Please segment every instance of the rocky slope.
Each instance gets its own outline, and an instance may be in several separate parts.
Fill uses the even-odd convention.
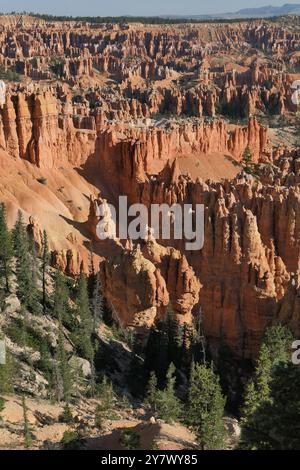
[[[72,275],[77,275],[81,267],[87,270],[91,237],[97,262],[102,259],[100,268],[105,294],[122,325],[146,328],[164,315],[170,302],[180,322],[190,322],[194,312],[202,308],[205,330],[211,350],[215,355],[222,341],[227,343],[236,354],[244,358],[255,357],[266,326],[279,321],[290,326],[299,335],[299,270],[300,266],[299,195],[300,172],[298,148],[290,148],[281,140],[275,144],[274,134],[279,135],[275,126],[270,133],[263,123],[276,119],[292,134],[291,126],[297,124],[291,84],[298,76],[300,33],[298,20],[294,19],[293,28],[283,22],[273,23],[260,20],[242,23],[163,26],[85,24],[80,22],[50,23],[27,17],[0,17],[0,58],[1,74],[6,84],[5,100],[0,112],[0,200],[6,203],[10,225],[14,222],[18,208],[22,209],[38,243],[44,227],[49,234],[53,265]],[[187,252],[179,240],[151,240],[137,247],[123,239],[100,243],[96,236],[97,206],[103,199],[115,203],[119,195],[127,195],[130,203],[174,203],[205,204],[205,241],[203,251]],[[250,149],[257,174],[251,177],[236,166],[242,159],[246,148]]]

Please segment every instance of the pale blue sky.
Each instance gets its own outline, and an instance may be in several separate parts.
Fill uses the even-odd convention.
[[[211,0],[210,2],[201,0],[41,0],[0,0],[0,12],[21,11],[30,11],[62,15],[83,15],[87,16],[126,15],[160,15],[164,14],[195,15],[199,14],[228,12],[250,7],[259,7],[271,4],[274,6],[280,6],[285,3],[300,3],[300,0]]]

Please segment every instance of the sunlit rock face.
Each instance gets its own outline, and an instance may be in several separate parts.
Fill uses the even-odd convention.
[[[103,291],[115,315],[123,326],[147,329],[171,307],[179,323],[191,323],[194,314],[201,309],[208,342],[214,353],[224,341],[238,356],[255,357],[266,326],[281,321],[299,335],[300,199],[300,153],[292,137],[293,116],[296,110],[292,84],[297,78],[299,36],[282,25],[258,20],[239,24],[159,25],[94,25],[77,22],[51,23],[27,17],[1,16],[0,21],[0,64],[4,79],[0,83],[0,200],[6,203],[9,225],[14,224],[19,207],[40,252],[44,228],[48,233],[52,264],[72,276],[90,268],[92,251],[94,267],[100,270]],[[151,204],[204,204],[205,237],[203,249],[193,252],[186,249],[185,240],[152,238],[138,243],[115,236],[107,240],[98,240],[99,205],[103,203],[117,205],[119,195],[127,196],[129,204],[142,203],[150,210]],[[250,152],[255,171],[250,175],[243,160],[246,150]],[[287,122],[284,138],[275,129]],[[271,118],[277,122],[271,129],[266,128]],[[106,210],[107,226],[109,230],[111,214]]]

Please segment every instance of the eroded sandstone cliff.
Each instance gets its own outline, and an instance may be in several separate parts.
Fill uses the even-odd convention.
[[[11,226],[20,207],[28,219],[28,229],[41,246],[41,231],[45,228],[49,234],[52,263],[70,275],[77,275],[81,268],[88,270],[91,239],[96,265],[99,261],[104,295],[122,325],[144,329],[163,316],[171,305],[178,321],[190,323],[195,312],[202,310],[205,332],[213,353],[225,341],[241,358],[256,355],[265,327],[280,321],[300,334],[300,224],[300,156],[297,139],[296,106],[291,85],[298,77],[300,34],[297,20],[292,31],[283,25],[258,20],[247,23],[158,26],[152,25],[99,25],[76,22],[43,22],[32,17],[0,17],[0,67],[6,86],[5,101],[0,111],[0,198],[7,206]],[[152,239],[135,244],[127,240],[99,241],[95,230],[98,222],[97,208],[104,198],[115,205],[119,195],[127,195],[130,203],[142,202],[149,208],[152,203],[205,204],[205,238],[203,250],[195,252],[186,251],[184,241]],[[255,172],[250,175],[243,161],[246,149],[250,151]]]

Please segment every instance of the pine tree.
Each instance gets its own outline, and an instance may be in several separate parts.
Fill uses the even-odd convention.
[[[148,384],[146,396],[146,404],[148,404],[151,408],[152,412],[156,413],[157,409],[158,395],[158,387],[156,375],[154,371],[152,371],[150,375],[150,378]]]
[[[108,419],[112,419],[114,416],[114,409],[116,402],[116,396],[114,392],[112,383],[105,377],[104,377],[99,387],[98,392],[99,398],[101,399],[101,403],[97,406],[95,416],[95,425],[100,428],[102,427],[104,421]]]
[[[260,405],[265,402],[269,400],[272,363],[267,345],[263,343],[261,347],[260,352],[255,370],[254,378],[250,382],[246,388],[245,396],[244,401],[244,405],[242,411],[242,421],[245,425],[248,420]]]
[[[103,424],[105,419],[103,415],[103,409],[101,405],[97,405],[96,407],[95,414],[95,426],[101,431],[103,428]]]
[[[170,422],[179,420],[182,412],[182,408],[180,400],[176,397],[175,390],[175,385],[176,379],[175,374],[176,370],[174,364],[171,364],[168,370],[167,375],[167,383],[166,388],[162,391],[158,391],[157,398],[157,413],[160,418],[167,422]]]
[[[56,357],[56,366],[55,370],[56,374],[56,381],[55,379],[56,387],[56,392],[57,400],[59,401],[63,400],[68,403],[71,397],[73,383],[72,380],[72,372],[64,345],[64,336],[61,316],[59,316],[58,337],[58,341]]]
[[[68,401],[64,407],[63,412],[60,417],[60,422],[62,422],[68,424],[72,423],[73,421],[73,415],[70,407]]]
[[[80,355],[92,363],[94,360],[94,350],[92,341],[93,325],[93,320],[90,309],[89,305],[89,301],[87,285],[87,279],[85,275],[81,272],[78,283],[77,289],[76,304],[76,308],[80,321],[77,339],[77,343]]]
[[[58,270],[55,275],[54,284],[55,284],[54,288],[53,307],[53,315],[56,319],[60,319],[61,323],[69,324],[69,291],[65,281],[65,278]]]
[[[244,404],[241,413],[241,422],[246,429],[249,423],[256,412],[261,406],[270,402],[270,386],[272,378],[272,372],[279,364],[288,362],[290,358],[290,350],[292,342],[292,336],[289,330],[286,327],[280,326],[274,326],[267,329],[260,351],[255,370],[253,379],[248,384],[245,391]]]
[[[16,272],[18,284],[18,296],[23,306],[27,308],[34,313],[40,313],[40,305],[38,301],[38,294],[34,269],[32,265],[32,259],[30,256],[30,246],[23,218],[21,211],[19,211],[17,220],[14,229],[13,234],[14,248],[17,262],[16,263]]]
[[[223,397],[219,381],[219,379],[214,372],[212,366],[202,365],[193,365],[191,372],[186,419],[187,423],[192,426],[197,437],[201,450],[214,450],[223,449],[225,445],[225,430],[223,420],[224,410],[226,399]]]
[[[43,297],[42,301],[43,307],[43,313],[46,314],[47,298],[47,285],[46,278],[48,270],[49,264],[50,255],[49,252],[48,239],[46,231],[44,230],[43,235],[43,239],[42,260],[42,281]]]
[[[259,165],[253,162],[252,154],[251,151],[248,146],[247,146],[244,151],[242,156],[241,165],[244,171],[252,176],[257,178],[258,171],[259,169]]]
[[[268,400],[270,391],[270,379],[272,364],[268,347],[264,343],[262,345],[257,363],[255,374],[255,384],[257,392],[259,397],[262,402]]]
[[[98,321],[102,321],[103,319],[104,307],[104,298],[102,292],[102,287],[101,282],[100,273],[95,274],[95,280],[93,288],[92,297],[92,303],[91,308],[93,313],[93,317],[94,329],[95,329]]]
[[[90,303],[88,293],[88,285],[87,278],[84,273],[81,273],[79,279],[77,288],[76,307],[80,322],[77,335],[77,345],[81,356],[82,356],[90,362],[91,366],[90,395],[93,397],[95,394],[96,374],[94,362],[95,356],[95,352],[92,337],[95,326],[95,318],[92,314],[90,307]]]
[[[203,328],[203,318],[202,311],[201,307],[200,307],[198,315],[195,319],[194,321],[195,333],[193,340],[193,349],[198,348],[196,349],[200,351],[201,356],[199,359],[202,364],[206,364],[206,340]]]
[[[269,400],[261,403],[242,428],[242,441],[241,448],[253,450],[300,450],[300,379],[299,368],[288,362],[279,362],[273,369],[271,375]]]
[[[245,391],[244,402],[242,410],[242,416],[241,420],[242,424],[245,424],[251,416],[253,416],[259,404],[260,400],[257,390],[255,386],[254,380],[250,380],[247,385]]]
[[[293,340],[293,335],[287,327],[281,325],[277,325],[269,328],[267,330],[264,337],[263,342],[268,349],[270,358],[272,362],[272,368],[276,365],[281,362],[286,362],[290,360],[291,352],[291,347]]]
[[[7,227],[6,216],[6,212],[4,204],[1,204],[0,207],[0,279],[4,278],[6,292],[9,292],[10,288],[10,278],[12,271],[12,267],[13,249],[11,235]]]

